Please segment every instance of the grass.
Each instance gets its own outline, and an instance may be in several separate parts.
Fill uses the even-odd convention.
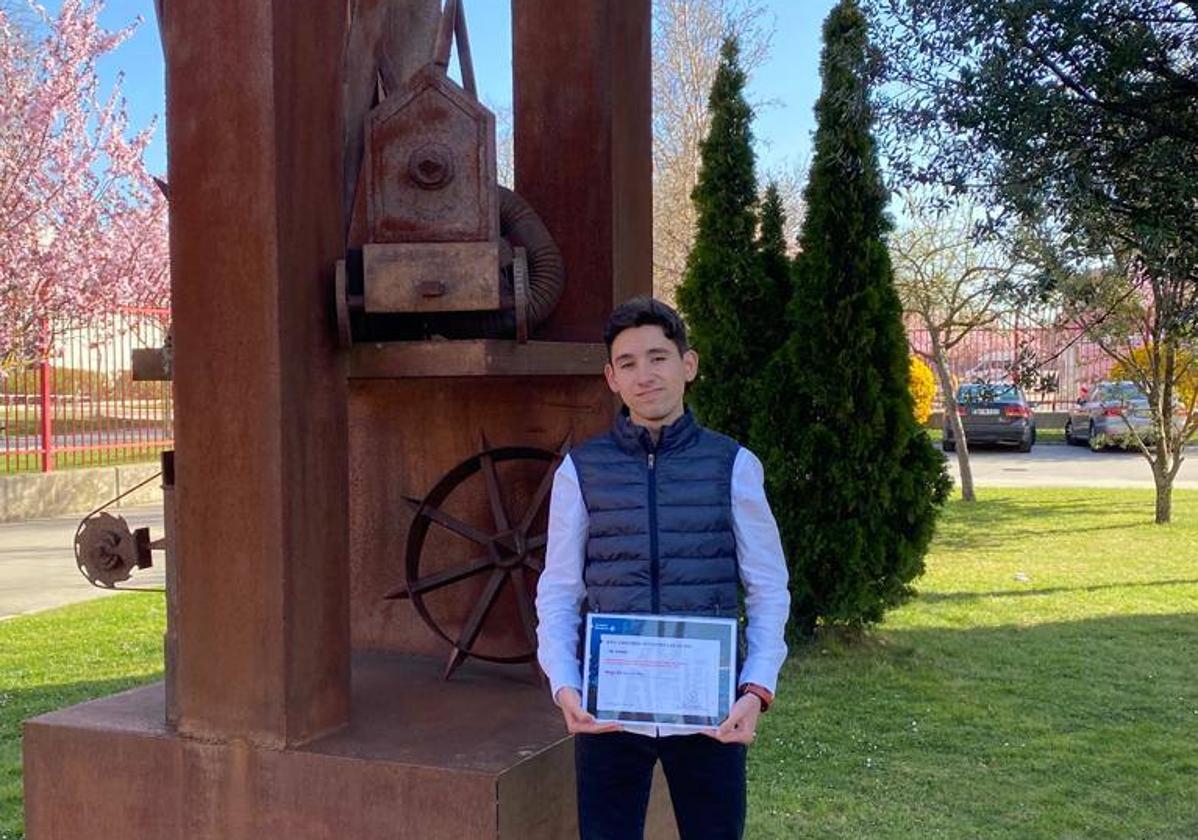
[[[919,586],[922,596],[890,615],[880,629],[855,641],[831,635],[795,652],[784,671],[777,707],[766,716],[750,761],[750,838],[1194,838],[1198,832],[1198,493],[1176,491],[1174,525],[1153,526],[1151,491],[986,490],[975,506],[950,503]]]
[[[140,450],[132,446],[118,449],[64,452],[55,452],[54,457],[54,470],[62,470],[80,468],[114,466],[127,464],[154,463],[160,460],[161,444],[144,444]],[[41,471],[41,457],[40,453],[6,454],[0,451],[0,475]]]
[[[162,668],[162,635],[165,625],[165,603],[162,594],[129,593],[42,613],[0,621],[0,840],[20,839],[23,829],[20,734],[21,720],[158,679]]]
[[[778,703],[762,720],[759,739],[750,753],[749,838],[954,838],[1192,838],[1198,835],[1198,504],[1198,491],[1175,492],[1175,525],[1153,526],[1151,491],[1025,490],[983,488],[981,501],[970,507],[954,500],[945,512],[916,600],[893,612],[878,630],[856,639],[833,634],[795,651],[783,674]],[[162,596],[130,594],[0,623],[0,840],[21,836],[19,724],[26,717],[158,678],[161,666]]]
[[[1036,445],[1064,445],[1065,441],[1063,428],[1037,428],[1036,433]],[[940,427],[927,427],[926,430],[931,440],[938,444],[943,440],[943,429]]]

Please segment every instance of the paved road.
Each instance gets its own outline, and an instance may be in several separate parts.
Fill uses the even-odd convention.
[[[74,534],[82,514],[73,516],[0,525],[0,620],[16,615],[45,609],[115,593],[93,587],[76,568],[73,551]],[[125,508],[121,513],[132,528],[149,526],[154,540],[162,536],[163,518],[161,505]],[[161,553],[155,552],[156,567],[135,573],[127,584],[162,586]]]
[[[1040,444],[1027,455],[1010,450],[987,449],[970,452],[970,461],[975,483],[979,485],[1002,486],[1095,487],[1154,487],[1151,468],[1141,453],[1115,449],[1092,453],[1088,448]],[[1198,453],[1191,447],[1174,484],[1179,489],[1198,489]],[[959,481],[957,457],[951,453],[945,453],[954,481]]]

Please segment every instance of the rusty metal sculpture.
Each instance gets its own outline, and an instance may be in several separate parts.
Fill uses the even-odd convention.
[[[540,515],[545,507],[556,468],[568,450],[568,439],[555,451],[536,447],[518,446],[491,448],[483,435],[483,450],[449,471],[423,499],[407,498],[413,512],[405,554],[405,582],[386,593],[385,598],[409,598],[421,618],[437,635],[453,645],[442,677],[447,680],[469,656],[493,662],[514,664],[534,662],[536,646],[534,610],[529,590],[544,567],[543,554],[548,539]],[[479,652],[475,646],[488,616],[507,583],[513,590],[527,647],[514,655],[501,656]],[[463,625],[453,633],[447,632],[433,616],[423,598],[430,593],[484,574],[489,577]],[[545,470],[526,510],[519,517],[509,517],[495,465],[512,461],[531,461],[545,463]],[[483,553],[465,564],[428,574],[421,573],[426,537],[434,524],[478,546]],[[484,478],[492,520],[491,526],[476,526],[446,512],[445,504],[458,487],[480,471]],[[535,663],[532,671],[540,679]]]
[[[97,588],[148,591],[163,591],[162,587],[118,586],[131,578],[135,569],[146,569],[152,567],[152,550],[166,548],[163,540],[152,541],[148,527],[131,530],[125,518],[107,513],[105,509],[163,475],[158,472],[95,509],[82,519],[77,527],[74,539],[74,552],[77,565],[82,575]]]
[[[366,118],[364,153],[351,214],[347,258],[337,265],[336,288],[339,335],[343,345],[355,340],[505,337],[524,342],[557,304],[564,284],[564,265],[553,238],[525,201],[496,183],[495,117],[478,101],[464,14],[459,0],[448,0],[444,8],[432,61],[400,84],[384,53],[379,70],[379,101]],[[450,51],[456,36],[463,86],[448,77]]]

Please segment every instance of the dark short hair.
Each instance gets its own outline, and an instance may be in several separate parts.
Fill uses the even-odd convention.
[[[610,315],[604,327],[604,339],[610,360],[612,346],[617,336],[626,329],[648,325],[656,325],[661,327],[666,338],[675,344],[681,356],[689,349],[685,324],[677,311],[668,305],[648,295],[640,295],[632,298],[620,305]]]

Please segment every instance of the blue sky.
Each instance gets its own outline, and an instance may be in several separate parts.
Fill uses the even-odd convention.
[[[793,166],[809,159],[812,109],[819,90],[818,67],[821,23],[835,0],[767,0],[766,4],[775,18],[775,31],[770,58],[750,79],[750,98],[761,103],[755,124],[761,171]],[[100,70],[107,91],[119,73],[124,72],[123,89],[133,129],[140,129],[157,117],[159,125],[147,155],[148,168],[157,175],[165,172],[164,83],[162,58],[152,0],[107,0],[100,22],[109,30],[119,29],[142,17],[142,22],[130,39],[101,63]],[[510,0],[466,0],[472,50],[481,98],[494,108],[511,104],[511,80]],[[43,3],[52,14],[60,5],[56,0]]]

